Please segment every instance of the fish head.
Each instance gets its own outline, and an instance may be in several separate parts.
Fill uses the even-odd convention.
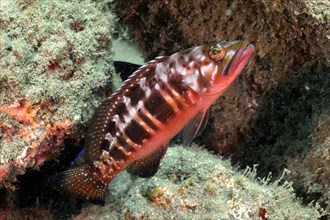
[[[186,84],[190,84],[191,88],[202,95],[221,95],[232,83],[237,77],[245,66],[252,55],[254,51],[254,46],[246,41],[232,41],[224,42],[223,41],[198,47],[198,49],[192,50],[190,55],[195,59],[189,59],[194,61],[194,68],[189,77],[186,78]]]

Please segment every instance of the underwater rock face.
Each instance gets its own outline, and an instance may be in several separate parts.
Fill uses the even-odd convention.
[[[329,110],[329,38],[327,34],[329,19],[329,1],[291,1],[291,5],[283,1],[275,0],[222,1],[216,4],[208,1],[130,1],[120,0],[117,9],[122,18],[120,22],[130,25],[131,33],[150,58],[160,54],[170,54],[190,46],[222,39],[247,39],[256,45],[257,53],[241,81],[243,92],[236,96],[220,98],[212,109],[210,125],[198,140],[209,148],[222,153],[235,151],[236,158],[243,166],[259,163],[258,172],[267,175],[270,170],[276,175],[280,175],[286,166],[291,170],[290,175],[301,195],[308,191],[313,192],[308,201],[320,198],[325,208],[329,199]],[[61,148],[64,136],[75,131],[76,125],[84,125],[102,100],[109,78],[105,73],[112,70],[110,54],[110,39],[113,17],[100,1],[50,1],[0,0],[0,187],[14,188],[13,181],[28,168],[36,168],[56,155]],[[316,219],[319,213],[313,208],[305,208],[296,203],[291,190],[276,185],[262,186],[241,175],[209,154],[193,149],[170,149],[165,160],[159,174],[150,179],[138,179],[132,182],[124,172],[112,185],[106,208],[90,205],[77,218],[93,219],[97,216],[112,219],[116,217],[154,219],[170,216],[177,211],[177,218],[181,217],[210,216],[252,216],[258,219],[285,217],[289,219]],[[52,218],[54,213],[39,207],[37,198],[31,209],[19,210],[16,203],[0,211],[0,218],[16,218],[23,215],[29,218]],[[62,207],[70,209],[75,205],[65,203]],[[251,187],[254,191],[246,191],[247,186]],[[291,81],[292,76],[298,77]]]
[[[257,110],[266,92],[291,76],[296,74],[302,68],[310,68],[312,64],[329,62],[329,54],[326,48],[330,48],[330,44],[327,34],[327,29],[330,10],[329,1],[301,0],[288,3],[278,0],[273,1],[261,0],[210,2],[205,0],[193,1],[151,1],[141,0],[133,2],[126,0],[118,2],[116,11],[120,21],[129,27],[130,34],[149,58],[160,55],[167,55],[190,46],[223,40],[243,39],[253,43],[256,48],[256,55],[251,61],[247,70],[242,74],[244,91],[243,97],[236,97],[218,101],[212,114],[213,132],[205,133],[206,137],[204,143],[217,152],[224,153],[230,151],[247,133],[249,129],[249,123]]]
[[[268,180],[255,179],[256,169],[247,169],[244,174],[232,168],[229,162],[196,147],[186,148],[179,146],[169,148],[156,175],[149,179],[136,178],[132,180],[126,172],[120,173],[110,185],[108,198],[105,207],[92,205],[82,210],[82,213],[72,219],[146,219],[150,220],[163,219],[276,219],[317,219],[320,215],[314,207],[305,207],[300,205],[294,194],[290,184],[282,179],[269,184]]]
[[[289,3],[279,0],[272,1],[264,0],[232,1],[210,2],[205,0],[193,1],[152,1],[140,0],[133,3],[123,0],[117,5],[116,12],[122,23],[126,24],[132,37],[144,51],[147,56],[165,55],[193,45],[220,40],[244,39],[254,43],[257,52],[240,79],[240,89],[234,96],[222,97],[211,107],[210,122],[196,142],[218,153],[225,154],[231,153],[234,162],[243,166],[259,163],[258,175],[264,176],[271,172],[277,177],[286,167],[293,171],[289,175],[295,183],[296,190],[309,201],[315,200],[329,207],[329,189],[330,183],[329,172],[324,164],[328,164],[326,156],[315,156],[314,151],[321,152],[325,145],[314,143],[311,138],[318,135],[315,131],[322,120],[330,115],[329,111],[330,47],[329,32],[330,2],[322,0],[296,0]],[[324,129],[322,135],[330,138],[330,129]],[[318,157],[321,168],[310,163]],[[310,170],[318,169],[317,178]],[[301,166],[306,163],[308,168]],[[294,165],[300,161],[300,166]]]
[[[267,173],[272,172],[274,176],[278,176],[285,167],[292,172],[288,175],[294,183],[293,186],[299,196],[304,197],[304,202],[318,201],[325,208],[329,209],[329,200],[330,180],[328,151],[330,146],[325,144],[330,135],[329,125],[330,109],[330,69],[320,66],[291,77],[268,92],[267,98],[260,107],[259,111],[252,123],[250,136],[245,143],[240,145],[233,156],[234,161],[240,163],[242,167],[255,163],[259,163],[258,173],[261,177],[267,175]]]
[[[95,108],[103,98],[104,88],[109,82],[109,76],[105,74],[113,69],[110,56],[111,39],[110,37],[113,20],[113,16],[102,4],[87,0],[79,1],[40,1],[2,0],[0,4],[0,27],[1,31],[0,52],[0,186],[14,187],[11,183],[16,179],[16,175],[24,173],[26,168],[38,168],[44,161],[54,158],[61,148],[64,136],[75,131],[76,126],[86,122],[91,116]]]
[[[294,158],[288,162],[288,169],[293,170],[292,177],[293,180],[301,180],[299,181],[295,181],[294,188],[296,188],[298,192],[302,193],[304,192],[308,192],[307,197],[310,201],[318,199],[325,207],[326,211],[330,213],[330,188],[329,184],[330,170],[330,137],[329,133],[330,123],[330,114],[319,116],[319,118],[315,123],[316,127],[311,136],[311,147],[307,151],[306,156],[302,156]]]

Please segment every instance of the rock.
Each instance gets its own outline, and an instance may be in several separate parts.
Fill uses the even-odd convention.
[[[151,1],[140,0],[133,3],[123,0],[117,5],[116,10],[119,20],[127,26],[132,37],[144,51],[147,56],[166,55],[191,46],[219,40],[245,39],[253,43],[257,50],[239,81],[240,87],[234,96],[222,97],[211,108],[210,121],[204,132],[196,141],[211,150],[224,155],[231,155],[233,163],[237,163],[244,167],[259,163],[258,175],[262,177],[272,172],[274,177],[278,177],[286,167],[292,171],[289,175],[295,183],[296,191],[305,198],[305,202],[318,201],[325,207],[329,205],[329,191],[330,181],[327,169],[322,164],[327,162],[319,156],[315,157],[314,151],[319,152],[324,149],[324,145],[313,142],[318,124],[329,115],[330,69],[330,39],[329,34],[330,2],[326,0],[296,0],[289,3],[279,0],[272,1],[264,0],[232,1],[210,2],[205,0],[193,1]],[[319,165],[309,166],[308,158],[314,158],[310,161],[321,159]],[[323,136],[330,137],[330,129],[323,129]],[[327,178],[316,178],[311,170],[321,172],[316,175]],[[322,181],[323,186],[316,190],[307,190],[320,185]],[[300,161],[300,166],[294,165]],[[304,163],[308,167],[301,167]]]
[[[4,186],[14,188],[12,184],[17,175],[24,173],[27,168],[37,169],[43,162],[53,158],[61,149],[64,136],[76,132],[76,127],[88,121],[97,105],[103,100],[109,80],[107,73],[112,71],[113,67],[110,62],[111,32],[114,18],[104,4],[86,0],[82,1],[39,1],[31,2],[18,0],[16,1],[1,1],[0,8],[0,27],[1,31],[0,54],[0,187]]]
[[[120,173],[110,185],[108,198],[105,207],[90,205],[84,209],[81,214],[72,219],[146,219],[150,220],[159,219],[282,219],[317,219],[321,214],[312,206],[303,206],[295,196],[290,183],[285,181],[283,177],[270,184],[269,179],[256,179],[256,169],[247,169],[243,172],[235,170],[229,162],[196,147],[186,148],[179,146],[169,147],[167,153],[162,162],[159,170],[154,177],[147,179],[138,178],[132,180],[127,172]]]

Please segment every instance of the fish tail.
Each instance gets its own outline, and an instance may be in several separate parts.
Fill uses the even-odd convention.
[[[90,164],[84,166],[68,170],[54,175],[48,178],[48,183],[56,190],[65,194],[72,195],[79,198],[87,200],[100,205],[104,206],[108,182],[102,180],[102,179],[95,175],[95,172],[92,171],[94,167]]]

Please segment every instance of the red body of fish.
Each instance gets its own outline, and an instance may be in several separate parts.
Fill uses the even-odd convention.
[[[244,41],[232,41],[230,42],[219,42],[193,48],[165,57],[159,57],[137,70],[123,85],[118,91],[110,96],[99,108],[92,121],[92,126],[87,136],[85,146],[85,156],[88,161],[86,165],[57,174],[49,178],[49,183],[56,189],[68,194],[89,200],[95,203],[104,205],[107,187],[111,180],[122,170],[127,167],[129,172],[141,177],[151,177],[157,172],[160,162],[166,151],[168,143],[181,129],[185,146],[189,143],[199,134],[206,124],[207,111],[210,106],[234,80],[239,74],[254,51],[254,46]]]

